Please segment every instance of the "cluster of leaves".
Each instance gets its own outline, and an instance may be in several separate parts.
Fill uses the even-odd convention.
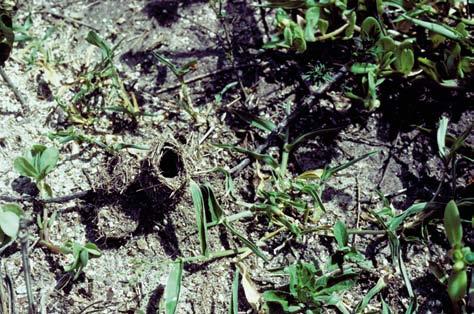
[[[289,283],[288,292],[283,290],[268,290],[263,293],[263,298],[265,302],[264,309],[270,313],[276,311],[275,306],[279,307],[285,313],[300,313],[304,311],[307,313],[323,313],[323,306],[331,306],[336,307],[341,313],[350,313],[346,306],[342,303],[340,295],[355,285],[358,274],[355,267],[360,268],[370,268],[370,263],[366,261],[364,256],[353,247],[348,244],[348,232],[345,226],[342,222],[338,221],[335,225],[333,231],[336,240],[338,244],[338,249],[328,261],[327,265],[321,269],[316,263],[309,263],[300,261],[285,268],[285,273],[290,276]]]
[[[354,38],[360,44],[353,57],[360,60],[351,66],[351,72],[361,76],[362,96],[350,91],[349,96],[363,101],[369,109],[377,108],[380,104],[377,93],[378,86],[388,77],[396,75],[408,77],[422,75],[427,76],[443,86],[452,87],[459,86],[460,82],[474,67],[474,48],[469,29],[472,25],[472,20],[468,19],[467,1],[439,1],[435,2],[415,1],[361,1],[351,2],[342,0],[330,1],[290,1],[268,0],[268,6],[278,8],[274,18],[280,33],[265,46],[271,48],[278,47],[293,48],[301,52],[306,51],[308,43],[337,39],[346,40]]]
[[[28,69],[30,69],[34,66],[40,66],[48,75],[54,76],[53,66],[63,61],[54,54],[52,48],[47,45],[47,42],[52,36],[56,32],[56,28],[49,26],[42,36],[37,36],[33,34],[34,27],[31,14],[29,14],[21,25],[15,24],[12,26],[15,33],[15,42],[25,46],[27,48],[28,54],[23,57],[23,59],[26,63]]]
[[[459,211],[455,201],[450,201],[447,205],[444,212],[444,221],[445,233],[452,248],[450,253],[453,263],[452,273],[449,277],[447,291],[453,303],[456,303],[463,299],[467,292],[467,285],[468,281],[467,276],[467,265],[474,265],[474,254],[469,246],[464,246],[463,241],[463,231]]]
[[[23,157],[16,158],[14,162],[14,168],[22,175],[34,179],[38,188],[44,196],[51,197],[52,195],[52,191],[50,185],[45,182],[46,176],[55,168],[59,158],[59,151],[53,147],[47,147],[43,145],[33,145],[31,149],[27,151]]]
[[[59,151],[54,147],[48,147],[38,144],[33,146],[21,157],[17,157],[14,161],[14,168],[22,175],[34,179],[36,185],[41,192],[43,197],[52,197],[52,190],[49,184],[45,182],[46,177],[54,170],[59,159]],[[58,248],[49,241],[49,229],[55,221],[57,212],[49,215],[47,209],[43,203],[43,214],[37,213],[37,221],[40,232],[40,242],[57,253],[72,254],[73,260],[70,265],[65,267],[65,271],[73,274],[74,280],[77,279],[91,257],[97,257],[101,255],[99,250],[94,243],[88,243],[84,245],[67,241],[63,247]],[[23,215],[23,212],[19,206],[15,204],[9,204],[0,206],[0,242],[3,248],[15,240],[19,231],[20,219]]]
[[[74,274],[73,280],[76,280],[82,272],[82,271],[87,265],[90,258],[99,257],[102,255],[98,248],[94,243],[89,242],[84,245],[76,242],[67,241],[61,249],[64,254],[72,254],[73,259],[71,263],[65,267],[65,271]]]
[[[72,99],[65,101],[58,98],[57,100],[59,104],[68,114],[70,121],[74,123],[86,126],[90,126],[97,122],[98,118],[104,114],[104,110],[123,114],[130,119],[134,124],[142,113],[138,105],[136,98],[133,93],[129,93],[126,88],[114,63],[115,56],[115,52],[120,43],[112,47],[96,33],[92,31],[87,34],[86,40],[91,44],[99,48],[101,55],[101,60],[90,68],[84,68],[82,72],[78,74],[78,79],[71,85],[74,92]]]

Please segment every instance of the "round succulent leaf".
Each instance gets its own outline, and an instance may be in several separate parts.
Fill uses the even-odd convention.
[[[466,295],[467,289],[467,274],[466,270],[462,270],[464,271],[457,272],[453,272],[449,278],[448,281],[448,293],[450,297],[453,302],[457,302],[461,300]]]
[[[445,232],[449,242],[452,247],[461,245],[463,231],[462,230],[461,221],[458,209],[455,201],[451,200],[446,206],[444,213],[444,222]]]
[[[16,238],[17,235],[19,230],[20,218],[18,215],[10,211],[0,211],[0,227],[4,233],[8,236],[12,238]]]

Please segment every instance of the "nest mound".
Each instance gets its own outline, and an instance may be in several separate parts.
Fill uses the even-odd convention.
[[[106,194],[116,194],[123,195],[137,181],[140,171],[140,161],[137,157],[126,152],[122,152],[113,155],[109,155],[104,164],[99,170],[95,179],[93,182],[93,187],[94,191]]]
[[[150,200],[154,203],[175,203],[181,194],[182,187],[186,185],[189,180],[189,173],[190,163],[189,158],[185,151],[180,148],[180,144],[170,134],[157,141],[146,158],[141,161],[141,173],[139,177],[141,188]]]

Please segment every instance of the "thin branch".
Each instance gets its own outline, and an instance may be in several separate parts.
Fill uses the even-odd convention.
[[[83,191],[68,195],[64,196],[56,197],[48,199],[38,199],[34,197],[28,196],[17,197],[6,195],[0,195],[0,199],[1,201],[12,202],[29,202],[38,201],[44,203],[64,203],[77,199],[82,199],[91,194],[93,192],[90,190],[86,191]]]
[[[23,113],[27,111],[28,107],[27,108],[27,103],[25,99],[21,94],[9,77],[5,71],[3,67],[0,66],[0,74],[10,89],[15,95],[16,98],[21,105]]]

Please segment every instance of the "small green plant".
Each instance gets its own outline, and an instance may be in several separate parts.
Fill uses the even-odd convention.
[[[171,70],[178,80],[180,85],[179,99],[178,100],[181,107],[196,121],[198,120],[198,116],[193,107],[193,104],[189,90],[189,89],[184,79],[185,75],[195,70],[197,65],[197,61],[193,60],[187,63],[182,66],[177,66],[168,59],[161,55],[155,52],[153,55],[156,60],[164,64],[167,68]]]
[[[464,246],[463,239],[463,231],[459,211],[455,201],[452,200],[446,205],[444,213],[444,226],[446,235],[451,246],[450,256],[453,262],[453,267],[447,283],[447,290],[450,298],[455,305],[464,298],[467,292],[467,285],[468,281],[467,272],[467,267],[474,264],[474,252],[471,252],[470,246]]]
[[[323,313],[324,306],[331,306],[335,307],[341,312],[346,314],[350,312],[342,302],[340,294],[354,286],[356,274],[350,269],[346,269],[342,271],[328,271],[324,272],[316,263],[309,263],[300,261],[285,268],[284,271],[289,277],[289,285],[288,290],[268,290],[263,293],[264,309],[267,313],[275,313],[283,311],[283,313],[306,313],[310,314]]]
[[[76,242],[68,241],[61,249],[64,254],[72,254],[73,260],[70,264],[65,267],[65,271],[74,274],[73,280],[75,280],[79,277],[83,270],[87,265],[90,258],[100,257],[101,253],[97,246],[93,243],[89,242],[84,245]]]
[[[123,114],[131,120],[135,125],[138,117],[143,114],[138,106],[137,100],[133,93],[128,92],[120,75],[114,63],[115,56],[115,52],[120,43],[112,47],[96,33],[92,31],[87,34],[86,40],[91,44],[99,48],[101,55],[101,60],[95,64],[92,68],[85,68],[82,72],[78,74],[78,78],[72,85],[72,89],[75,95],[69,100],[64,100],[59,97],[56,97],[57,102],[67,113],[71,122],[79,125],[90,126],[98,122],[100,116],[104,114],[104,110]]]
[[[48,197],[52,197],[52,189],[45,181],[47,175],[54,170],[59,158],[59,151],[54,147],[47,147],[43,145],[33,145],[31,149],[27,151],[23,157],[19,157],[14,160],[14,167],[21,175],[29,177],[35,180],[36,185],[42,194],[42,196]]]
[[[23,215],[22,209],[16,204],[5,204],[0,206],[0,252],[2,251],[12,243],[16,240],[19,231],[20,225],[20,220]]]
[[[24,45],[27,52],[23,57],[23,61],[26,62],[27,67],[30,71],[35,66],[39,66],[44,69],[47,74],[52,74],[54,66],[62,62],[62,58],[57,56],[57,54],[53,53],[53,49],[46,43],[56,31],[56,28],[49,26],[42,36],[39,37],[33,34],[34,27],[33,23],[32,16],[28,15],[22,25],[14,25],[13,29],[15,33],[15,42]]]

